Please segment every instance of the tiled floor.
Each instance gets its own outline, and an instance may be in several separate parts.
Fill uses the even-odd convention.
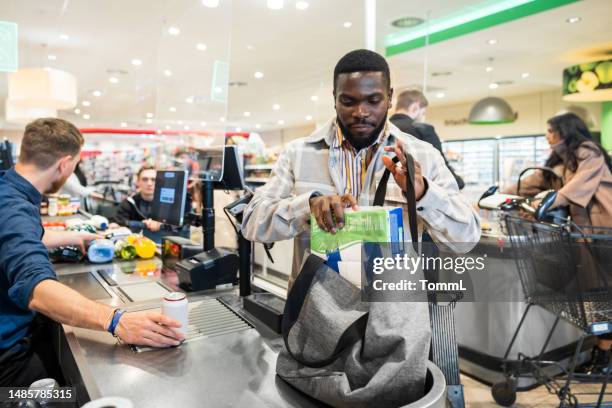
[[[464,385],[465,393],[466,407],[471,408],[477,408],[494,407],[498,406],[494,401],[490,391],[490,387],[462,374],[461,380]],[[549,394],[547,390],[543,385],[533,390],[526,392],[521,392],[517,394],[517,402],[512,406],[518,408],[547,407],[559,407],[559,399],[554,395]],[[599,392],[601,388],[601,384],[578,384],[571,387],[573,393],[581,393]],[[593,395],[578,396],[579,403],[596,402],[597,396]],[[606,394],[605,401],[612,401],[612,386],[608,386]]]

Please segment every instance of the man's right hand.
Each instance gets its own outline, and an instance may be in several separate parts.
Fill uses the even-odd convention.
[[[156,232],[160,230],[162,225],[160,222],[150,219],[147,219],[143,220],[143,223],[147,229],[153,232]]]
[[[181,327],[181,323],[158,312],[144,311],[139,312],[127,312],[122,315],[115,330],[115,334],[123,341],[129,344],[150,346],[153,347],[165,347],[176,346],[185,340],[184,335],[172,329]]]
[[[337,230],[343,228],[344,224],[344,209],[350,206],[354,210],[358,209],[356,199],[350,194],[345,194],[341,196],[337,195],[319,196],[311,198],[309,202],[312,215],[313,215],[316,220],[319,227],[323,230],[335,234]]]

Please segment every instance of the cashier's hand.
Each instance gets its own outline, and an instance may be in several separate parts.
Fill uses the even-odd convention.
[[[156,232],[160,230],[162,224],[160,222],[150,219],[147,219],[143,220],[143,223],[147,229],[153,232]]]
[[[398,140],[395,146],[389,146],[385,147],[385,151],[390,152],[394,152],[400,160],[398,163],[394,163],[390,157],[384,156],[382,158],[385,167],[390,171],[398,185],[404,193],[406,192],[407,174],[406,168],[407,168],[405,152],[405,147],[403,143]],[[414,163],[415,167],[415,194],[417,202],[422,198],[426,191],[426,182],[422,175],[422,169],[419,163],[415,159]]]
[[[322,230],[335,234],[337,230],[343,228],[344,224],[344,209],[350,206],[354,210],[358,209],[356,199],[350,194],[345,194],[341,196],[337,195],[319,196],[311,198],[309,202],[312,215],[313,215],[316,220],[318,225]]]
[[[177,346],[186,338],[181,334],[172,329],[181,327],[181,323],[162,314],[157,312],[147,311],[140,311],[138,312],[127,312],[122,315],[115,330],[115,334],[124,342],[129,344],[140,345],[155,347],[164,347]]]
[[[65,245],[70,246],[75,246],[79,248],[83,254],[87,254],[87,247],[90,241],[104,238],[104,236],[97,234],[87,232],[77,231],[67,231],[64,232],[66,239]]]

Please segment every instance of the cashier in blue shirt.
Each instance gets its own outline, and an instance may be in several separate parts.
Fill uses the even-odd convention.
[[[49,339],[39,339],[39,331],[35,319],[39,313],[61,323],[92,329],[107,330],[127,343],[163,347],[180,344],[184,337],[172,329],[180,326],[179,322],[155,312],[133,312],[127,313],[88,299],[58,281],[48,257],[47,248],[64,245],[83,245],[96,236],[91,234],[45,231],[42,226],[39,211],[42,195],[57,192],[77,165],[84,140],[78,129],[70,123],[61,119],[48,118],[35,120],[26,127],[21,144],[20,158],[14,168],[0,174],[0,386],[29,386],[33,381],[53,375],[55,358],[48,350]]]

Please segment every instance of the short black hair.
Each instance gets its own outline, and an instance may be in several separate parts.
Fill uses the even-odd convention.
[[[386,79],[388,88],[390,88],[390,71],[389,66],[385,58],[376,52],[365,49],[359,49],[350,52],[343,56],[338,62],[335,67],[333,84],[335,93],[337,83],[337,79],[340,74],[359,72],[382,72],[384,78]]]

